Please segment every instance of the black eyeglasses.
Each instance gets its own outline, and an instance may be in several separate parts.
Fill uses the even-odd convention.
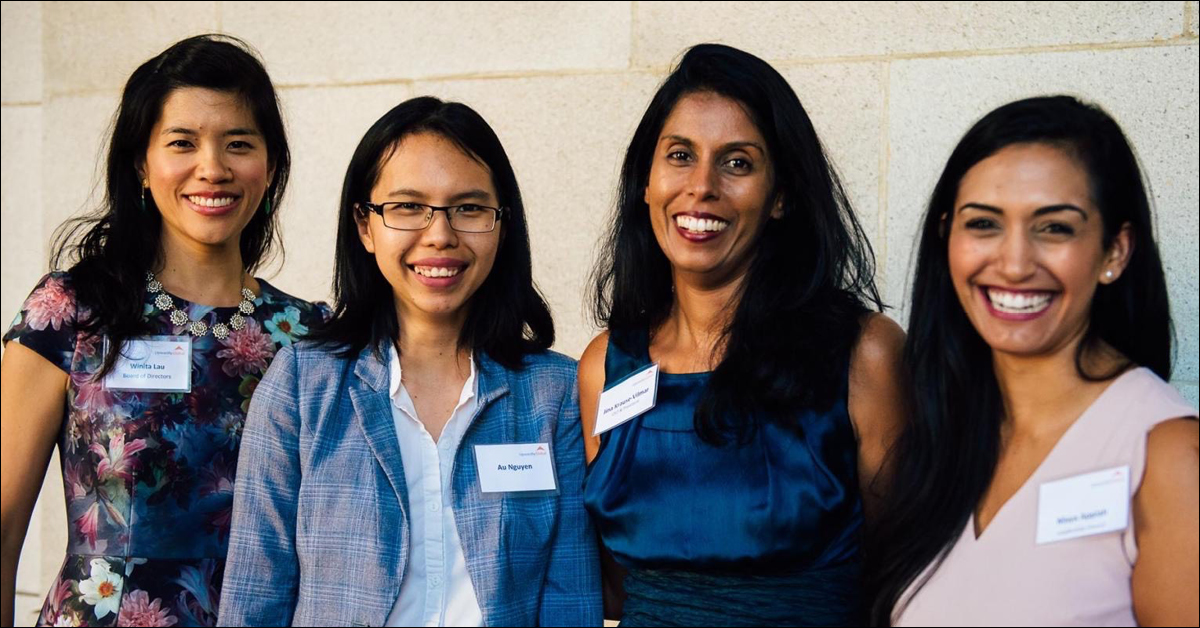
[[[469,233],[484,233],[493,231],[498,220],[504,218],[509,209],[491,207],[475,204],[467,204],[451,206],[435,206],[411,202],[389,202],[378,204],[366,202],[358,202],[355,207],[360,211],[380,214],[386,227],[398,230],[418,231],[426,228],[431,224],[435,211],[445,211],[450,227],[455,231]]]

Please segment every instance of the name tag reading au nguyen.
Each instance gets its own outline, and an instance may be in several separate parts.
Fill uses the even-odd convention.
[[[512,444],[478,445],[474,446],[481,491],[485,493],[525,492],[536,491],[553,491],[557,489],[556,478],[551,449],[549,443],[518,443]]]

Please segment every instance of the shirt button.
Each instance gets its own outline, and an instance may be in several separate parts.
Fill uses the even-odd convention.
[[[437,587],[441,586],[442,580],[440,576],[434,576],[430,577],[429,581],[432,586]]]
[[[440,504],[437,502],[430,502],[429,505],[429,510],[432,512],[436,512],[440,510]]]

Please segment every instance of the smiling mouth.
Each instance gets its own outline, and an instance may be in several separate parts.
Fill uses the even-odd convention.
[[[714,218],[703,218],[682,214],[677,214],[674,218],[677,226],[682,229],[691,233],[700,234],[718,233],[725,230],[731,222]]]
[[[465,266],[452,267],[436,266],[426,266],[412,265],[411,267],[415,273],[422,276],[432,278],[444,278],[456,276],[461,273]]]
[[[209,197],[190,195],[184,197],[190,202],[199,206],[211,208],[219,208],[226,207],[236,202],[238,197],[232,196]]]
[[[982,287],[982,291],[993,309],[1002,314],[1019,315],[1033,315],[1038,314],[1048,309],[1055,296],[1055,292],[1045,291],[1011,291],[993,287]]]

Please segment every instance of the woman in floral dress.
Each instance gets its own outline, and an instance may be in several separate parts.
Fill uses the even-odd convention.
[[[3,340],[3,622],[11,625],[17,559],[50,455],[57,443],[62,465],[69,535],[66,558],[44,604],[38,625],[214,625],[228,541],[239,440],[251,395],[277,350],[300,339],[324,310],[286,294],[251,274],[273,251],[277,207],[286,186],[290,158],[275,92],[263,67],[243,42],[225,36],[200,36],[181,41],[137,69],[125,86],[108,153],[105,205],[97,216],[68,223],[53,260],[71,259],[70,271],[47,274],[31,293]],[[133,385],[120,378],[162,366],[153,385]],[[167,347],[169,356],[140,363],[139,350]]]

